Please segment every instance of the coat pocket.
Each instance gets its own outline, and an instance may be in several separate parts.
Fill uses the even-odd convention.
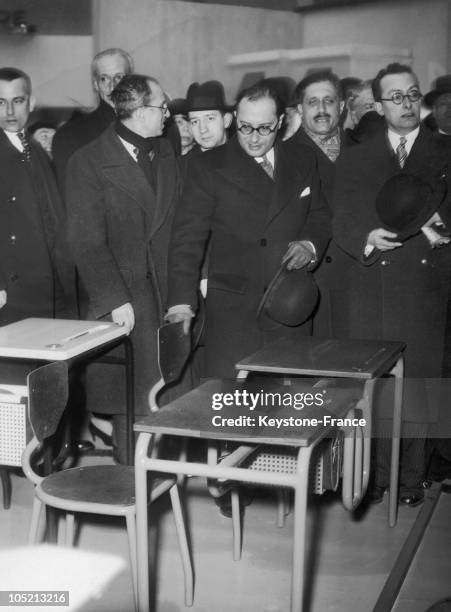
[[[248,285],[248,278],[237,275],[222,273],[217,273],[208,278],[208,291],[213,290],[221,290],[240,294],[244,294]]]

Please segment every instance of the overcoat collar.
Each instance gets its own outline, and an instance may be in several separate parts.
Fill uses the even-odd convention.
[[[296,169],[290,160],[281,143],[276,140],[275,149],[275,157],[274,180],[270,179],[256,161],[244,151],[235,135],[224,147],[224,162],[218,166],[218,172],[224,177],[248,193],[254,198],[260,199],[269,205],[267,219],[267,224],[284,208],[295,191],[299,183],[296,179]]]
[[[153,215],[149,228],[150,238],[161,227],[169,211],[168,202],[172,202],[176,183],[175,176],[167,177],[168,172],[175,171],[175,164],[169,164],[172,157],[170,147],[161,146],[158,156],[157,179],[157,194],[151,187],[139,165],[135,162],[122,144],[114,129],[111,125],[101,136],[101,170],[105,177],[119,189],[127,193],[144,211],[148,215]]]

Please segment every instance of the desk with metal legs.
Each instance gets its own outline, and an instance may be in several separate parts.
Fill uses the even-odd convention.
[[[294,521],[291,612],[301,612],[304,592],[304,564],[307,500],[310,458],[316,445],[331,433],[332,427],[301,425],[280,429],[276,427],[257,426],[256,422],[247,421],[241,427],[219,426],[213,420],[218,413],[212,413],[212,397],[214,393],[233,393],[234,389],[244,389],[248,382],[211,380],[168,405],[162,410],[136,423],[134,428],[139,434],[135,457],[135,475],[137,519],[138,583],[138,604],[140,612],[149,611],[147,472],[160,472],[294,488]],[[295,375],[348,377],[365,379],[363,397],[350,401],[349,388],[336,387],[328,391],[330,401],[321,407],[304,408],[296,417],[316,419],[324,424],[326,415],[343,418],[355,413],[357,404],[367,422],[366,431],[354,448],[353,455],[358,455],[357,463],[361,462],[360,472],[355,476],[356,457],[345,462],[343,478],[346,505],[352,510],[364,495],[368,481],[371,426],[372,392],[375,378],[393,370],[397,378],[394,435],[398,436],[393,448],[391,491],[396,491],[397,473],[397,451],[399,459],[399,443],[402,389],[402,343],[370,342],[341,343],[337,341],[305,338],[293,345],[286,341],[272,344],[236,365],[243,380],[250,371]],[[160,459],[153,453],[153,442],[157,436],[170,435],[236,442],[249,448],[261,444],[297,448],[296,472],[292,474],[268,471],[255,471],[236,465],[213,464]],[[280,407],[274,417],[288,418],[293,416],[293,409]],[[336,348],[343,354],[342,366],[338,368],[334,357]],[[392,492],[390,502],[390,515],[394,524],[396,517],[396,506],[392,509],[392,497],[396,501],[396,496]],[[305,383],[306,391],[311,389],[307,379]]]
[[[362,340],[347,340],[307,337],[299,337],[280,340],[270,344],[236,364],[239,379],[246,379],[250,372],[269,373],[290,376],[308,376],[351,379],[364,381],[363,393],[357,407],[361,410],[366,423],[360,441],[357,441],[355,452],[362,455],[362,479],[357,478],[353,485],[343,486],[343,503],[347,509],[352,510],[359,504],[367,490],[370,473],[370,465],[373,407],[373,392],[376,379],[388,374],[395,376],[393,412],[391,466],[390,473],[389,502],[388,520],[391,527],[395,526],[397,513],[398,485],[402,408],[404,366],[403,355],[405,344],[400,342],[393,342]],[[345,448],[345,464],[352,461],[352,457],[347,457]]]

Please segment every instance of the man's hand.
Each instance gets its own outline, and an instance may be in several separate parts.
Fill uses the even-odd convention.
[[[111,314],[113,322],[126,328],[128,334],[130,334],[133,329],[135,324],[135,320],[134,309],[130,303],[127,303],[111,311]]]
[[[315,253],[310,243],[305,241],[296,241],[290,243],[287,251],[283,257],[282,263],[288,262],[286,266],[287,270],[300,269],[307,265],[316,259]]]
[[[377,228],[369,233],[367,241],[367,247],[370,246],[376,248],[381,251],[386,251],[395,249],[402,246],[402,242],[397,242],[395,241],[397,234],[389,231],[382,228]]]
[[[183,330],[186,335],[189,333],[190,328],[192,319],[192,315],[188,313],[173,313],[171,314],[167,313],[165,319],[170,323],[177,323],[183,320]]]
[[[7,304],[7,294],[6,290],[0,290],[0,309]]]

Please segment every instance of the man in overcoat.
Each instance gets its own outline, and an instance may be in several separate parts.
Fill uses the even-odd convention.
[[[81,280],[90,299],[84,317],[90,319],[107,319],[126,326],[132,340],[135,366],[135,392],[136,414],[141,415],[148,412],[147,394],[158,377],[156,330],[161,325],[167,285],[166,268],[170,228],[179,186],[175,155],[169,142],[161,137],[168,112],[164,94],[156,79],[141,75],[127,75],[111,93],[119,119],[97,139],[75,153],[68,164],[66,199],[68,206],[69,240]],[[115,414],[124,412],[124,384],[122,368],[103,366],[96,377],[92,367],[87,382],[87,403],[90,410]]]
[[[438,211],[425,225],[438,221],[451,228],[451,207],[449,193],[449,161],[436,138],[420,125],[421,95],[417,77],[408,66],[392,64],[379,72],[373,83],[376,110],[385,117],[387,131],[362,144],[345,149],[338,161],[334,202],[334,237],[344,257],[334,268],[334,272],[340,279],[332,294],[333,331],[339,337],[397,340],[406,342],[405,365],[406,382],[404,400],[403,447],[401,465],[401,502],[411,506],[421,503],[423,492],[421,485],[424,475],[424,442],[429,424],[436,418],[438,406],[436,387],[430,380],[441,377],[451,268],[451,245],[434,248],[427,229],[404,241],[398,240],[397,234],[383,226],[376,209],[376,201],[379,191],[389,178],[402,173],[435,183],[446,178],[448,182],[448,194]],[[380,444],[376,462],[374,501],[380,501],[388,483],[389,451]],[[383,420],[390,417],[392,403],[387,395],[384,409],[379,413],[378,428],[384,436]]]
[[[210,235],[209,277],[206,304],[206,376],[234,377],[234,364],[242,357],[260,348],[268,341],[288,333],[298,333],[300,328],[288,328],[281,325],[269,332],[262,330],[257,323],[257,309],[265,289],[283,262],[290,268],[300,268],[320,259],[329,240],[330,230],[328,218],[319,195],[319,182],[314,155],[307,149],[303,150],[303,157],[295,159],[287,154],[284,143],[275,140],[283,118],[283,106],[275,91],[263,81],[241,93],[238,97],[236,115],[238,133],[224,145],[204,153],[192,161],[174,223],[169,256],[169,320],[185,320],[188,324],[197,309],[197,290],[204,249]],[[303,333],[310,333],[310,324],[303,327]]]
[[[29,115],[34,105],[30,77],[25,73],[15,68],[0,68],[0,325],[12,323],[28,317],[44,317],[67,316],[74,312],[70,307],[70,297],[74,298],[73,269],[70,265],[67,251],[64,250],[64,222],[59,194],[47,156],[40,146],[28,140],[25,130]],[[7,372],[16,371],[21,377],[25,369],[2,364],[3,382],[15,382],[7,379]]]

